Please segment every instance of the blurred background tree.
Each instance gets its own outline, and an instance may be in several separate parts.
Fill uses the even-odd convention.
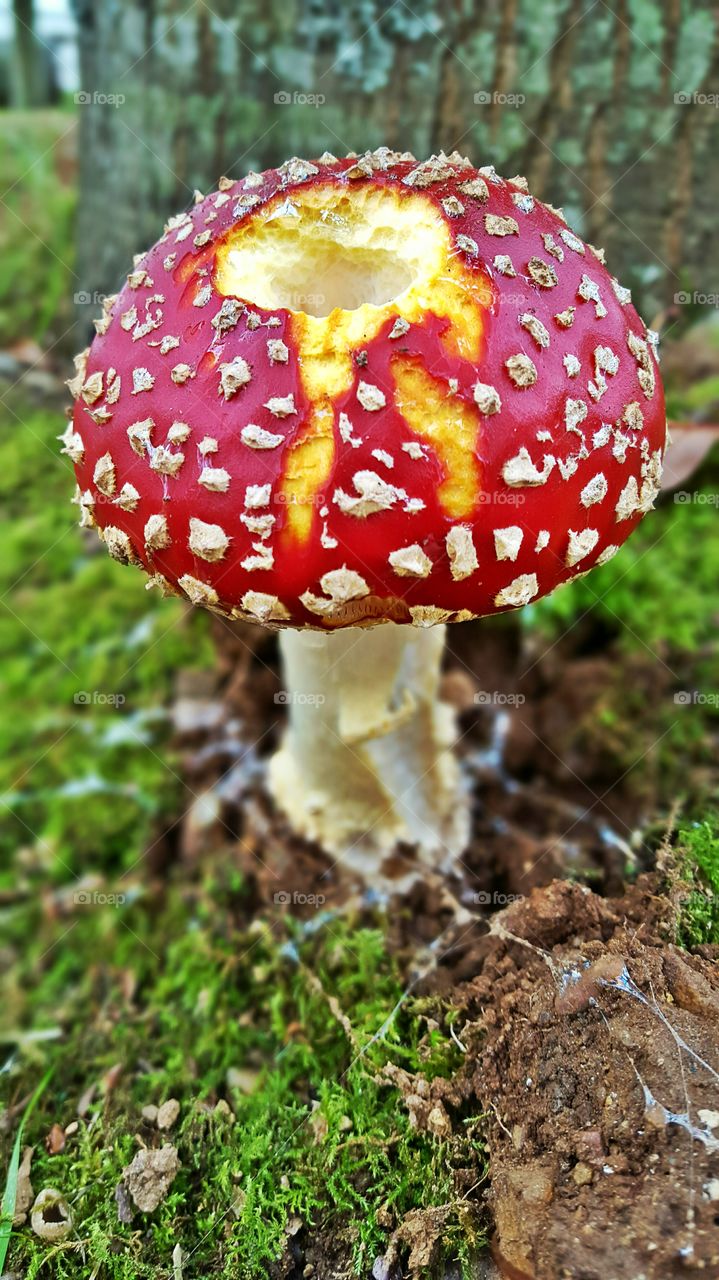
[[[613,267],[656,308],[685,285],[702,284],[719,198],[719,172],[712,162],[719,74],[719,19],[714,5],[667,0],[564,0],[414,1],[261,0],[212,0],[74,0],[80,43],[80,80],[86,103],[80,111],[79,276],[89,292],[115,289],[133,251],[155,239],[161,218],[187,204],[194,188],[207,189],[223,171],[233,176],[280,162],[289,154],[358,151],[384,143],[422,153],[458,147],[480,163],[492,162],[504,173],[524,172],[537,194],[565,207],[570,221],[583,235],[607,248]],[[122,95],[120,105],[103,104],[98,95]]]
[[[506,174],[525,173],[535,193],[563,207],[577,232],[606,248],[612,268],[631,286],[647,319],[655,318],[681,291],[707,293],[719,179],[714,157],[719,95],[719,12],[712,0],[453,0],[211,0],[13,0],[13,8],[0,9],[0,105],[16,107],[0,135],[0,246],[0,346],[28,336],[69,349],[91,332],[88,299],[117,289],[134,253],[154,241],[166,216],[190,204],[194,188],[208,190],[223,172],[235,178],[297,154],[342,153],[385,144],[422,155],[456,148]],[[62,298],[80,298],[74,334],[72,312]],[[681,319],[696,318],[697,309],[682,308]],[[70,207],[79,190],[76,221]]]
[[[15,52],[14,67],[14,74],[11,79],[11,98],[13,107],[24,108],[41,105],[46,99],[46,87],[43,83],[41,51],[34,32],[34,9],[33,0],[14,0],[13,7]]]

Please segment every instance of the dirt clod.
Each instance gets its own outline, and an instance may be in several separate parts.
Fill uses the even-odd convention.
[[[719,973],[711,962],[679,952],[663,940],[653,877],[645,876],[620,899],[605,900],[576,885],[556,881],[494,916],[476,975],[457,992],[458,1002],[475,1033],[459,1080],[496,1118],[490,1137],[490,1202],[497,1233],[497,1255],[508,1274],[544,1280],[581,1276],[583,1280],[637,1280],[678,1280],[694,1269],[714,1275],[719,1267],[719,1241],[714,1206],[703,1188],[717,1184],[719,1149],[710,1125],[717,1096],[716,1002],[719,997]]]
[[[138,1152],[131,1163],[123,1171],[123,1179],[126,1189],[137,1208],[146,1213],[152,1213],[166,1196],[173,1181],[180,1167],[180,1163],[176,1148],[170,1144],[166,1144],[158,1150],[143,1149]]]
[[[166,1131],[171,1129],[178,1119],[180,1112],[180,1104],[176,1099],[172,1098],[162,1104],[157,1111],[156,1122],[158,1129]]]

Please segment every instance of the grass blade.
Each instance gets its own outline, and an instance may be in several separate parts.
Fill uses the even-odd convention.
[[[52,1074],[52,1068],[43,1077],[29,1101],[19,1124],[9,1163],[5,1188],[0,1209],[0,1276],[3,1272],[5,1261],[9,1247],[16,1201],[17,1181],[24,1128],[47,1085]]]

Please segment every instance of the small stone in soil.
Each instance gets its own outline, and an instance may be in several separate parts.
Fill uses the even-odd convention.
[[[124,1182],[119,1182],[115,1189],[115,1197],[117,1209],[117,1213],[119,1221],[124,1224],[129,1224],[132,1220],[134,1213],[128,1192]]]
[[[123,1171],[123,1179],[128,1192],[137,1208],[146,1213],[153,1212],[166,1196],[180,1166],[176,1147],[166,1143],[160,1150],[143,1149],[138,1152],[131,1163]]]
[[[162,1104],[157,1111],[156,1121],[158,1129],[163,1130],[168,1130],[172,1128],[176,1121],[180,1113],[180,1104],[176,1099],[172,1098]]]

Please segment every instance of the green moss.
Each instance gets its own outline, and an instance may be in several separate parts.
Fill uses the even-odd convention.
[[[662,653],[668,648],[693,652],[714,639],[719,606],[719,509],[717,505],[717,484],[704,483],[698,490],[692,487],[691,502],[671,501],[650,515],[610,563],[563,587],[522,613],[524,626],[538,628],[553,637],[589,613],[611,636],[616,636],[626,651],[647,650]]]
[[[61,1280],[99,1271],[112,1279],[167,1276],[176,1242],[192,1260],[192,1273],[258,1279],[281,1253],[293,1218],[301,1219],[305,1240],[315,1235],[340,1245],[362,1276],[386,1246],[388,1231],[411,1209],[456,1202],[453,1171],[475,1167],[478,1183],[486,1172],[483,1151],[467,1118],[457,1117],[457,1138],[443,1141],[413,1128],[395,1086],[382,1073],[386,1062],[417,1072],[429,1061],[454,1070],[459,1060],[442,1005],[433,1000],[431,1021],[425,1003],[403,997],[402,976],[383,944],[385,924],[321,916],[307,925],[276,917],[243,924],[244,888],[231,866],[221,867],[200,886],[170,885],[160,903],[146,896],[114,907],[100,903],[72,906],[61,921],[48,919],[35,898],[5,915],[3,935],[16,954],[9,1000],[21,1057],[4,1081],[15,1098],[28,1089],[39,1069],[40,1057],[54,1067],[53,1078],[29,1124],[26,1139],[35,1145],[33,1184],[58,1187],[72,1205],[75,1222],[72,1238],[54,1250],[23,1229],[14,1237],[10,1262],[29,1278],[48,1268]],[[182,1104],[181,1118],[170,1139],[176,1144],[183,1168],[157,1211],[126,1226],[118,1220],[114,1191],[137,1148],[135,1133],[150,1145],[164,1140],[141,1120],[141,1106],[175,1096]],[[62,1155],[48,1156],[41,1139],[53,1122],[66,1124],[74,1117],[78,1099],[95,1082],[98,1092]],[[460,1254],[482,1230],[478,1207],[467,1201],[450,1219],[445,1249]],[[59,1027],[60,1039],[37,1043],[22,1032]],[[74,939],[44,960],[68,926]],[[101,1084],[112,1067],[113,1088]]]
[[[27,338],[41,339],[51,333],[62,334],[71,322],[74,290],[74,213],[77,195],[74,184],[76,165],[74,135],[78,125],[71,112],[55,111],[14,112],[0,111],[0,171],[3,176],[3,218],[0,236],[0,346],[7,346]]]
[[[719,399],[719,375],[712,376],[698,380],[688,387],[682,389],[680,395],[683,412],[696,412],[716,403]],[[668,402],[670,409],[672,409],[676,393]],[[702,332],[706,335],[709,327],[704,326]]]
[[[679,870],[687,886],[681,910],[678,928],[678,940],[683,946],[690,947],[706,944],[719,944],[719,815],[714,814],[704,820],[681,828],[678,839],[678,858]]]
[[[175,1244],[182,1244],[190,1274],[261,1278],[286,1246],[288,1224],[301,1219],[304,1235],[334,1242],[364,1275],[407,1210],[454,1202],[454,1165],[484,1173],[483,1151],[459,1117],[457,1139],[444,1142],[412,1128],[396,1088],[381,1073],[386,1062],[431,1077],[456,1070],[460,1060],[441,1003],[402,1000],[402,975],[385,951],[385,924],[317,917],[310,927],[275,919],[257,921],[231,859],[203,869],[203,883],[177,881],[152,894],[142,856],[154,833],[166,827],[180,800],[164,729],[177,668],[212,662],[207,616],[145,593],[141,576],[110,561],[95,539],[77,529],[71,469],[57,454],[62,417],[10,398],[11,428],[0,443],[2,696],[4,713],[0,727],[0,793],[4,807],[0,884],[12,905],[0,910],[1,965],[7,970],[0,1013],[0,1043],[12,1066],[0,1078],[8,1105],[30,1092],[49,1064],[54,1074],[24,1137],[34,1145],[33,1185],[58,1187],[71,1203],[75,1228],[67,1242],[47,1246],[26,1227],[13,1237],[9,1264],[28,1277],[97,1275],[122,1280],[170,1275]],[[183,1105],[173,1138],[183,1164],[167,1198],[152,1216],[119,1222],[114,1192],[138,1145],[162,1140],[142,1121],[142,1106],[174,1095]],[[446,1251],[459,1257],[479,1228],[476,1209],[466,1204],[447,1221]],[[94,1090],[88,1110],[62,1153],[50,1157],[42,1142],[52,1123],[69,1124],[87,1090]],[[16,1124],[0,1126],[9,1154]],[[76,875],[93,877],[79,889]]]
[[[0,444],[0,536],[4,552],[0,564],[0,691],[4,712],[0,726],[0,796],[5,810],[0,847],[6,856],[21,844],[33,846],[54,878],[62,881],[71,872],[132,864],[143,851],[160,819],[176,807],[180,790],[163,743],[166,708],[177,668],[212,663],[208,619],[178,602],[157,600],[143,589],[143,578],[110,561],[94,534],[82,535],[70,499],[74,485],[71,470],[58,455],[62,417],[10,400],[12,421]],[[122,806],[107,802],[120,796]]]

